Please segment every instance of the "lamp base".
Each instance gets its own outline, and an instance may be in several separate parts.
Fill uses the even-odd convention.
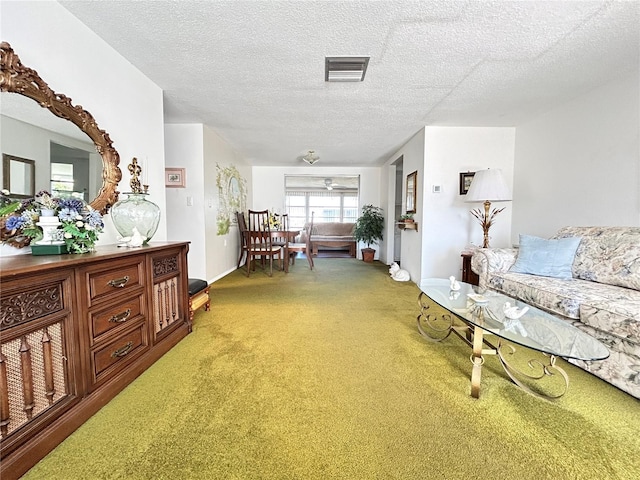
[[[484,202],[484,217],[482,222],[483,232],[484,233],[483,248],[489,248],[489,229],[491,225],[491,221],[489,217],[489,213],[491,204],[488,200]]]
[[[487,200],[484,203],[484,211],[478,208],[470,211],[470,212],[480,223],[483,229],[484,238],[482,248],[489,248],[489,230],[494,220],[495,216],[505,209],[503,208],[498,209],[494,208],[490,213],[491,202]]]

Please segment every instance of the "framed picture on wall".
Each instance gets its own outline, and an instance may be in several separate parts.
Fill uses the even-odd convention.
[[[406,183],[406,213],[416,213],[417,191],[417,170],[407,176]]]
[[[470,186],[475,174],[475,172],[464,172],[459,174],[460,176],[460,195],[466,195],[470,187]]]
[[[182,188],[186,187],[185,168],[165,168],[165,186],[167,187]]]

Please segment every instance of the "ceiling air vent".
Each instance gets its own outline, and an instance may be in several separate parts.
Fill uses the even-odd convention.
[[[370,57],[325,57],[325,81],[330,82],[354,82],[363,81],[364,79]]]

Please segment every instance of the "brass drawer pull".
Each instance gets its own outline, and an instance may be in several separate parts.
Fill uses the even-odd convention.
[[[126,345],[114,351],[111,355],[112,358],[118,357],[122,357],[128,354],[133,346],[133,342],[129,341]]]
[[[113,287],[116,288],[122,288],[127,284],[129,280],[129,276],[124,276],[124,277],[117,279],[109,280],[108,285]]]
[[[109,320],[109,322],[114,323],[122,323],[124,322],[130,317],[131,313],[131,309],[127,309],[127,310],[119,314],[112,316]]]

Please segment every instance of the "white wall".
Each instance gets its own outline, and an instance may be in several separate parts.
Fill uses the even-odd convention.
[[[371,204],[384,207],[381,195],[381,169],[377,167],[322,167],[315,166],[287,167],[253,167],[252,200],[248,204],[252,210],[265,210],[263,209],[285,212],[285,188],[284,179],[285,175],[313,175],[330,177],[336,175],[360,175],[360,189],[359,208],[366,204]],[[372,245],[377,251],[375,258],[379,258],[379,251],[385,247],[384,240],[378,245]],[[358,258],[361,258],[360,248],[364,245],[360,245],[357,251]],[[385,208],[385,217],[387,213]]]
[[[629,226],[640,226],[640,170],[639,123],[640,107],[639,90],[640,80],[637,72],[622,79],[606,85],[563,105],[516,129],[516,163],[514,184],[513,241],[517,242],[518,234],[530,234],[546,237],[553,235],[559,228],[567,225],[588,226],[612,225]]]
[[[185,168],[186,172],[186,188],[166,188],[167,204],[168,240],[190,241],[189,258],[189,277],[205,279],[210,283],[236,269],[239,250],[239,237],[237,226],[233,224],[228,234],[218,235],[216,222],[219,202],[216,165],[223,167],[234,165],[250,185],[251,171],[242,157],[223,139],[207,126],[200,124],[167,124],[165,128],[165,142],[167,166]]]
[[[448,277],[453,275],[460,279],[461,269],[460,253],[470,244],[482,245],[483,231],[479,223],[469,212],[472,208],[482,207],[481,203],[465,203],[465,196],[459,194],[459,173],[490,168],[501,169],[509,186],[512,187],[514,156],[515,128],[467,127],[425,127],[425,172],[422,182],[424,197],[421,229],[423,233],[421,280],[431,277]],[[494,203],[494,207],[507,207],[497,217],[490,231],[490,244],[493,248],[510,246],[512,202]],[[441,193],[433,193],[433,185],[441,186]]]
[[[165,151],[167,167],[185,168],[186,188],[166,188],[166,197],[167,239],[174,241],[190,241],[188,258],[189,276],[193,278],[206,279],[206,263],[201,260],[206,256],[205,242],[204,161],[203,138],[203,124],[167,124],[165,128]]]
[[[239,235],[237,224],[232,223],[229,232],[224,235],[218,235],[217,228],[217,218],[219,202],[219,193],[217,183],[217,166],[224,167],[235,166],[247,185],[247,205],[251,205],[252,172],[245,159],[211,128],[205,126],[204,133],[204,167],[205,223],[206,253],[207,278],[211,281],[218,279],[236,269],[239,250]]]
[[[142,160],[150,187],[150,200],[158,204],[163,212],[158,231],[152,241],[167,240],[166,225],[164,183],[164,139],[162,90],[139,71],[57,2],[50,1],[28,2],[1,1],[0,6],[0,25],[3,40],[9,42],[24,64],[36,70],[52,89],[69,96],[75,105],[81,105],[93,115],[99,127],[108,132],[121,159],[120,167],[123,172],[123,178],[118,189],[122,192],[129,192],[129,174],[126,167],[134,156]],[[114,243],[118,234],[107,215],[105,233],[101,234],[99,244]]]
[[[418,283],[421,276],[422,250],[423,237],[425,233],[423,226],[423,200],[425,141],[425,130],[421,129],[386,162],[382,170],[386,178],[385,187],[385,195],[386,199],[385,210],[387,218],[385,237],[389,240],[393,240],[395,225],[395,183],[396,169],[392,164],[401,156],[403,157],[402,212],[406,212],[406,176],[417,170],[417,191],[416,212],[413,219],[418,223],[418,231],[412,230],[406,230],[401,233],[401,266],[410,273],[412,281]],[[387,264],[392,264],[394,256],[394,245],[388,240],[382,260]]]

